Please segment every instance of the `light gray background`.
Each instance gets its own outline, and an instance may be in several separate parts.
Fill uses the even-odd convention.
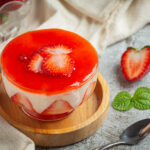
[[[122,90],[126,90],[130,92],[132,96],[134,92],[138,87],[143,86],[150,87],[150,74],[149,74],[142,79],[138,81],[131,83],[126,81],[123,76],[121,72],[120,65],[120,61],[122,53],[125,51],[128,46],[133,46],[140,49],[146,45],[150,45],[150,25],[148,25],[144,27],[144,28],[140,30],[135,34],[125,40],[119,42],[107,48],[100,58],[99,59],[99,72],[103,75],[109,86],[110,92],[110,105],[108,115],[104,123],[97,131],[97,132],[88,138],[78,143],[69,146],[58,148],[43,148],[37,147],[36,150],[91,150],[101,145],[103,145],[113,141],[117,140],[119,136],[125,128],[136,121],[150,117],[150,110],[141,111],[133,108],[129,111],[125,112],[120,112],[113,109],[111,105],[112,105],[112,101],[115,95]],[[129,147],[131,146],[118,146],[110,149],[115,150],[150,150],[150,133],[141,143],[135,146]]]

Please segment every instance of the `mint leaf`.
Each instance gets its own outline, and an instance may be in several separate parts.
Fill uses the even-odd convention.
[[[116,95],[112,104],[113,108],[120,111],[125,111],[131,109],[133,106],[133,102],[131,100],[131,95],[126,91],[122,91]]]
[[[136,90],[132,99],[134,103],[134,107],[138,109],[143,110],[150,109],[150,88],[145,87],[141,87]]]
[[[6,12],[0,14],[0,24],[5,23],[8,19],[8,15],[9,17],[8,12],[4,13]]]
[[[8,14],[7,13],[3,13],[2,18],[2,23],[5,23],[8,19]]]

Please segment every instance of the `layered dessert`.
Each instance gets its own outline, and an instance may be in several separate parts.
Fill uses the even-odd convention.
[[[4,49],[2,53],[1,58],[2,78],[3,84],[8,95],[18,106],[22,108],[25,113],[34,118],[42,120],[56,120],[61,119],[65,117],[71,113],[76,107],[80,105],[90,96],[94,89],[96,84],[97,77],[97,73],[98,57],[96,52],[92,45],[86,40],[80,36],[74,33],[67,31],[59,29],[45,29],[43,30],[31,31],[23,34],[12,40]]]

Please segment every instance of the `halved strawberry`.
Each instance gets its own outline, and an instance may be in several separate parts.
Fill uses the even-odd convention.
[[[27,69],[32,72],[37,73],[41,71],[41,63],[42,65],[43,58],[40,54],[36,53],[34,53],[32,57],[31,57],[29,62],[27,66]]]
[[[96,85],[96,81],[95,81],[91,83],[87,89],[86,93],[87,91],[87,97],[90,97],[94,90]]]
[[[139,79],[141,78],[149,72],[150,66],[150,47],[144,47],[144,48],[140,50],[134,49],[136,48],[129,47],[124,53],[122,56],[121,61],[121,68],[125,78],[130,81],[134,81]]]
[[[20,8],[27,0],[1,0],[0,3],[0,7],[3,6],[3,7],[0,11],[1,12],[5,12],[14,11]]]
[[[81,105],[87,98],[87,90],[86,90],[82,99],[81,103],[78,105]]]
[[[21,107],[25,107],[24,108],[33,112],[35,112],[33,108],[31,103],[30,102],[27,97],[22,94],[18,93],[16,93],[16,94],[11,97],[11,98],[15,103]]]
[[[58,45],[52,46],[46,45],[48,46],[44,46],[34,52],[30,59],[30,60],[27,66],[27,69],[32,72],[37,73],[45,73],[49,75],[58,76],[70,76],[74,68],[74,63],[69,55],[68,55],[71,51],[72,50],[62,45]]]
[[[66,101],[62,100],[56,100],[55,102],[50,105],[50,107],[48,107],[43,113],[42,111],[42,115],[49,115],[56,114],[60,114],[68,112],[71,112],[73,109],[70,104]]]
[[[94,90],[96,85],[96,81],[95,81],[91,83],[86,90],[81,102],[80,105],[86,100],[90,97]]]
[[[65,54],[55,54],[57,55],[52,55],[44,59],[43,63],[42,64],[42,68],[44,71],[45,72],[54,76],[60,75],[67,76],[69,77],[73,70],[73,62],[70,56]]]
[[[60,54],[69,54],[71,51],[72,50],[67,47],[63,45],[56,45],[50,46],[52,45],[47,45],[42,47],[38,50],[38,54],[39,52],[43,57],[52,55],[53,53],[53,55]]]

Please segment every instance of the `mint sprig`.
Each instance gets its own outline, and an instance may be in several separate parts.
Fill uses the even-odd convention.
[[[133,103],[131,101],[131,96],[127,91],[123,91],[119,93],[115,96],[113,103],[113,107],[117,110],[121,111],[125,111],[131,109],[133,107]]]
[[[121,111],[126,111],[130,109],[134,106],[136,108],[140,110],[143,110],[150,109],[150,88],[145,87],[141,87],[137,89],[134,94],[132,98],[131,95],[126,91],[122,91],[117,94],[114,99],[112,105],[114,109]]]

